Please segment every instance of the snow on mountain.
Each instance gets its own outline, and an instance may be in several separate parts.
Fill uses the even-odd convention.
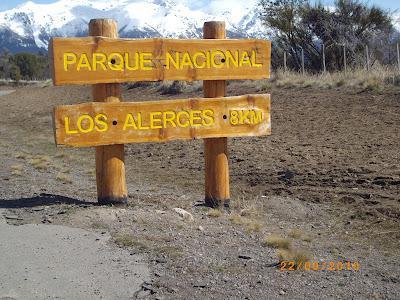
[[[258,17],[259,9],[257,5],[257,0],[237,0],[233,1],[219,0],[202,0],[198,1],[184,0],[60,0],[50,4],[39,4],[29,1],[11,10],[0,12],[0,48],[5,47],[13,51],[36,51],[41,48],[47,49],[49,39],[54,36],[70,37],[87,35],[88,21],[93,18],[112,18],[117,20],[121,37],[142,38],[148,37],[199,38],[202,34],[202,26],[205,21],[216,20],[225,21],[228,37],[264,37],[268,34]]]

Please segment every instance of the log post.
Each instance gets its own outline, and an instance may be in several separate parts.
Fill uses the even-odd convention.
[[[125,176],[124,153],[124,145],[118,145],[100,146],[96,147],[96,175],[98,202],[101,204],[127,204],[127,189]],[[92,86],[92,92],[93,100],[97,102],[121,102],[121,95],[120,84],[111,83],[109,84],[96,84]],[[118,38],[117,23],[111,19],[92,19],[89,24],[89,36],[100,36],[114,38]]]
[[[229,183],[229,172],[227,148],[227,140],[226,136],[221,138],[214,138],[204,139],[205,174],[205,203],[207,206],[216,207],[222,206],[229,207],[230,194]],[[203,84],[204,97],[209,98],[226,96],[226,80],[205,80]],[[225,23],[223,22],[211,21],[213,22],[205,22],[203,28],[203,39],[225,39],[226,37]]]

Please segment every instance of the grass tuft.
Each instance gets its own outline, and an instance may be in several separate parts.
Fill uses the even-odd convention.
[[[278,257],[280,262],[285,261],[294,261],[296,266],[301,265],[299,264],[304,265],[304,263],[310,259],[310,253],[302,249],[280,249],[277,251]]]
[[[207,214],[209,217],[213,217],[216,218],[222,216],[222,214],[221,210],[217,209],[210,209]]]
[[[69,175],[65,173],[60,172],[56,175],[56,179],[59,181],[60,181],[65,184],[71,184],[73,182]]]
[[[291,242],[289,239],[280,237],[275,235],[271,235],[264,238],[264,245],[274,248],[283,249],[290,249],[291,247]]]

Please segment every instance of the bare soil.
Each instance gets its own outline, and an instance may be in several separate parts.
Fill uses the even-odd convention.
[[[305,299],[345,298],[356,299],[400,299],[400,242],[400,89],[392,88],[379,93],[339,89],[322,90],[310,88],[282,89],[273,86],[263,91],[260,83],[236,82],[228,85],[228,95],[271,92],[272,106],[272,136],[229,139],[231,190],[231,207],[220,214],[203,206],[204,172],[203,144],[201,140],[126,145],[126,165],[129,200],[129,207],[109,207],[96,205],[96,190],[93,149],[55,148],[53,138],[51,114],[54,105],[90,102],[90,87],[24,87],[11,94],[0,96],[0,208],[5,208],[13,218],[6,219],[9,224],[57,224],[97,231],[108,231],[113,238],[109,241],[136,254],[144,254],[152,271],[152,281],[144,283],[141,292],[131,297],[154,299]],[[359,262],[360,270],[312,270],[280,271],[278,250],[265,244],[265,237],[282,236],[290,245],[291,253],[300,253],[312,262],[318,261],[319,267],[330,262]],[[160,95],[157,83],[128,89],[125,85],[123,94],[125,101],[135,101],[202,96],[198,84],[187,87],[181,95]],[[193,221],[183,219],[172,209],[176,207],[183,208],[195,216]],[[283,245],[277,245],[282,254]]]

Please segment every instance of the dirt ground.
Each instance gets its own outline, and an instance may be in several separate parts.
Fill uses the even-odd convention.
[[[8,224],[57,224],[97,231],[108,231],[113,238],[109,241],[136,254],[144,254],[152,272],[152,281],[143,283],[142,291],[134,297],[149,299],[324,299],[400,299],[400,94],[400,89],[391,88],[381,93],[338,89],[323,90],[311,88],[284,89],[255,82],[237,82],[228,84],[228,95],[255,93],[272,93],[272,136],[229,139],[231,194],[231,208],[220,212],[203,206],[204,175],[203,140],[126,145],[126,172],[129,194],[129,205],[125,207],[96,206],[96,190],[93,149],[56,148],[54,144],[51,113],[54,105],[90,102],[90,87],[53,87],[48,85],[18,88],[16,92],[0,97],[0,208],[8,209]],[[124,87],[123,96],[126,101],[132,101],[201,96],[199,85],[187,86],[184,93],[172,96],[160,95],[157,83],[132,88]],[[318,270],[280,270],[279,255],[300,262],[318,262]],[[359,263],[360,270],[337,270],[340,262]],[[182,208],[193,214],[194,220],[181,218],[172,208]],[[331,261],[336,270],[327,270]]]

